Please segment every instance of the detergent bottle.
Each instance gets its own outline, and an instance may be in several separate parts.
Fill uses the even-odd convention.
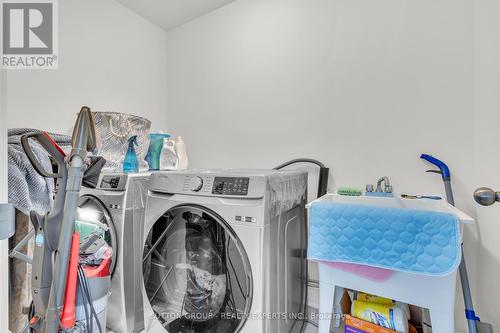
[[[160,163],[160,170],[176,170],[178,165],[179,160],[177,155],[176,148],[176,142],[169,138],[165,138],[161,154]]]
[[[139,170],[139,163],[137,155],[135,150],[135,146],[137,146],[137,136],[135,135],[128,139],[129,146],[123,163],[123,172],[128,173],[138,172]]]
[[[180,135],[176,138],[176,142],[175,146],[178,160],[177,170],[184,170],[188,169],[188,157],[186,147],[184,140]]]
[[[161,153],[164,141],[165,138],[169,138],[171,136],[168,134],[159,132],[157,133],[150,133],[149,135],[150,143],[148,151],[146,156],[146,160],[149,166],[149,170],[153,171],[160,170],[160,161]]]

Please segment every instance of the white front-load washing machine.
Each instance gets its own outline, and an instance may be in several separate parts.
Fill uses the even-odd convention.
[[[146,332],[159,333],[230,333],[234,332],[255,333],[280,333],[297,332],[301,330],[305,313],[307,263],[306,259],[307,231],[305,204],[307,188],[307,174],[302,172],[262,170],[207,170],[203,171],[161,172],[152,175],[146,208],[143,259],[143,286],[145,325]]]
[[[105,235],[106,240],[113,249],[111,293],[109,298],[107,310],[107,331],[115,333],[136,333],[144,331],[143,299],[141,291],[142,279],[142,249],[144,213],[150,173],[124,174],[101,174],[96,189],[82,188],[76,218],[80,221],[108,225],[108,230]]]

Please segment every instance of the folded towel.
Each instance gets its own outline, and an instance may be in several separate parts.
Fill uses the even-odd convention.
[[[22,135],[43,132],[36,129],[9,129],[8,134],[8,199],[16,208],[28,216],[30,211],[34,210],[41,214],[48,212],[52,208],[53,200],[54,180],[45,178],[41,176],[36,172],[22,148],[20,140]],[[40,145],[33,144],[32,149],[45,170],[51,170],[52,166],[47,153]],[[71,146],[71,137],[59,134],[49,133],[57,143],[64,147]]]
[[[457,269],[461,258],[461,247],[460,226],[458,218],[452,214],[437,212],[375,206],[322,202],[312,203],[308,256],[310,260],[348,263],[365,265],[399,271],[435,276],[447,275]]]

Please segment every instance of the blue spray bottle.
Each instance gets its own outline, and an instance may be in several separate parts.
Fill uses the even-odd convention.
[[[131,173],[138,172],[139,170],[139,164],[137,155],[134,147],[138,145],[137,140],[137,136],[135,135],[128,139],[129,146],[123,163],[123,172],[127,173]]]

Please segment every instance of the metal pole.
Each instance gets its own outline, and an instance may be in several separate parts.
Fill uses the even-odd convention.
[[[465,259],[464,250],[462,241],[462,255],[459,267],[459,272],[463,294],[465,308],[467,321],[469,330],[469,333],[477,333],[477,328],[476,324],[477,320],[473,310],[474,309],[468,276]],[[444,184],[447,198],[447,200],[451,205],[455,206],[455,203],[450,179],[444,180]]]

